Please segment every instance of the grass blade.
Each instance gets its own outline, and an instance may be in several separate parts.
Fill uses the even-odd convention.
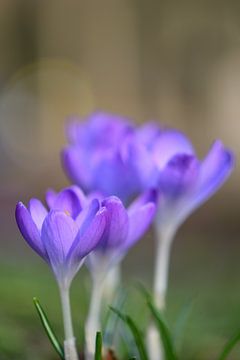
[[[131,332],[134,338],[139,354],[141,360],[148,360],[148,357],[144,342],[142,336],[142,335],[136,324],[131,317],[122,313],[118,310],[112,307],[110,307],[111,310],[116,314],[117,314],[120,319],[127,325]]]
[[[102,360],[102,337],[101,332],[97,332],[96,335],[95,352],[95,358],[93,359],[98,360]]]
[[[175,346],[175,347],[179,349],[181,346],[183,338],[185,328],[188,321],[193,308],[193,300],[187,302],[182,308],[177,318],[175,325],[173,329],[173,338]]]
[[[166,360],[177,360],[172,339],[169,331],[167,326],[162,318],[162,316],[159,311],[155,306],[152,301],[148,300],[147,304],[151,312],[159,331],[159,334],[161,338]]]
[[[33,298],[33,302],[40,318],[41,322],[50,341],[56,351],[62,360],[64,360],[64,351],[62,346],[56,337],[56,336],[53,330],[45,313],[37,298]]]
[[[219,360],[225,360],[229,354],[240,340],[240,331],[235,335],[228,341],[224,347],[224,348],[218,359]]]

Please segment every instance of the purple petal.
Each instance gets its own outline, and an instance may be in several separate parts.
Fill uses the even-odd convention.
[[[132,128],[128,120],[120,116],[113,114],[98,111],[91,114],[87,117],[85,119],[81,119],[77,117],[72,117],[69,122],[67,128],[67,135],[70,141],[74,144],[78,144],[84,149],[89,151],[98,148],[104,149],[109,148],[113,148],[117,146],[119,142]]]
[[[151,148],[155,141],[161,133],[161,129],[157,123],[155,122],[148,122],[137,129],[136,136],[137,134],[137,139],[142,143],[148,148]]]
[[[97,212],[98,212],[100,208],[100,204],[98,199],[93,199],[88,206],[85,207],[80,213],[76,219],[76,223],[78,230],[79,234],[77,235],[82,236],[87,229],[90,225]]]
[[[170,224],[170,227],[176,228],[197,208],[213,194],[214,194],[229,176],[234,166],[234,156],[230,151],[225,149],[220,141],[216,141],[213,145],[205,159],[200,166],[199,171],[199,175],[195,187],[193,187],[191,191],[177,201],[169,204],[161,209],[160,205],[159,221],[166,224]]]
[[[137,193],[138,189],[136,189],[137,178],[136,175],[131,167],[124,163],[120,155],[121,154],[113,154],[112,158],[103,158],[101,162],[95,167],[93,175],[94,180],[93,187],[97,189],[101,192],[106,196],[110,196],[113,195],[117,196],[125,203],[133,196]]]
[[[127,213],[128,211],[128,215],[129,215],[140,209],[138,208],[140,208],[150,202],[156,204],[158,201],[159,195],[158,191],[154,189],[151,189],[146,191],[135,199],[128,208]]]
[[[53,204],[52,209],[62,211],[74,218],[76,218],[82,209],[82,206],[85,205],[86,200],[83,194],[80,189],[75,186],[73,186],[63,190],[57,195]]]
[[[99,111],[94,113],[89,116],[89,132],[91,135],[92,144],[94,147],[107,148],[114,148],[118,147],[119,143],[132,129],[130,122],[125,118],[118,115]]]
[[[220,186],[224,183],[231,173],[233,169],[235,162],[234,156],[232,152],[225,148],[220,141],[216,141],[213,145],[208,154],[201,164],[200,172],[200,176],[196,192],[196,195],[194,199],[194,204],[198,205],[209,198],[212,194],[216,192]]]
[[[131,136],[122,143],[121,150],[124,155],[124,159],[127,166],[131,171],[130,177],[129,175],[128,178],[130,183],[130,178],[134,183],[135,190],[134,195],[138,193],[143,189],[144,189],[156,186],[158,178],[159,172],[151,152],[147,148],[144,144],[139,142],[135,136]]]
[[[114,196],[111,196],[103,201],[103,205],[107,210],[107,223],[105,232],[102,240],[100,246],[103,251],[108,250],[112,248],[116,248],[121,247],[127,236],[128,232],[129,223],[128,218],[128,214],[120,199]]]
[[[184,134],[178,131],[172,130],[164,130],[159,136],[155,143],[153,151],[153,155],[156,163],[161,170],[169,161],[173,157],[178,154],[194,155],[195,153],[192,145]]]
[[[29,209],[31,216],[39,231],[41,230],[43,222],[48,213],[46,209],[40,200],[34,198],[30,200],[29,205]]]
[[[54,271],[58,278],[65,275],[62,272],[66,266],[66,261],[67,255],[73,243],[77,233],[77,227],[74,221],[71,217],[60,211],[52,210],[48,215],[44,221],[42,229],[42,241],[50,260],[51,265]]]
[[[95,249],[102,237],[106,224],[106,208],[101,208],[95,215],[94,217],[91,217],[91,222],[89,219],[87,222],[89,226],[85,229],[84,233],[80,230],[77,235],[71,248],[68,255],[68,264],[72,267],[77,266],[78,263],[93,250]]]
[[[100,201],[102,201],[104,198],[103,194],[99,191],[94,191],[90,192],[87,196],[87,202],[90,204],[92,200],[97,199]]]
[[[194,156],[182,154],[178,154],[173,157],[167,164],[164,169],[160,172],[159,181],[159,189],[160,193],[167,197],[172,199],[176,198],[180,196],[186,192],[190,192],[196,183],[199,173],[199,162]]]
[[[25,206],[20,202],[19,202],[16,207],[15,215],[17,223],[17,224],[22,235],[27,242],[33,250],[37,252],[40,256],[46,260],[47,260],[47,257],[46,252],[41,240],[40,233],[29,212]]]
[[[129,216],[129,229],[127,238],[125,243],[122,249],[124,251],[126,251],[136,243],[144,234],[148,228],[152,221],[155,214],[156,208],[155,204],[153,203],[149,203],[130,213]]]
[[[54,204],[56,200],[58,193],[52,189],[48,189],[45,196],[47,205],[48,205],[49,209],[52,209],[54,206]]]
[[[92,183],[92,175],[90,166],[89,162],[90,162],[89,156],[88,156],[77,146],[70,146],[65,148],[62,152],[61,156],[63,168],[64,168],[67,174],[72,181],[78,184],[86,190],[91,189]]]

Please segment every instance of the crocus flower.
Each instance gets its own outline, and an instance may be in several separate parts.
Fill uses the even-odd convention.
[[[234,166],[234,157],[231,151],[225,148],[223,144],[219,140],[215,141],[206,157],[202,160],[198,159],[194,147],[186,136],[181,131],[161,129],[155,124],[148,123],[135,131],[129,146],[132,150],[132,161],[141,178],[141,183],[144,188],[155,188],[158,192],[160,201],[159,201],[155,224],[159,237],[159,249],[157,255],[158,259],[157,262],[155,280],[155,289],[157,300],[160,307],[164,306],[166,286],[167,282],[167,274],[169,250],[174,235],[179,227],[189,215],[212,195],[216,192],[229,176]],[[164,251],[160,248],[164,246]]]
[[[135,164],[139,169],[139,174],[142,174],[142,183],[147,187],[153,186],[158,192],[160,201],[159,201],[155,224],[157,236],[157,241],[156,262],[154,280],[154,295],[156,304],[162,311],[165,307],[165,302],[168,280],[169,260],[172,241],[176,232],[179,227],[190,214],[218,190],[228,177],[232,171],[234,164],[234,157],[231,151],[225,148],[221,141],[215,141],[206,157],[202,160],[198,159],[192,144],[181,132],[174,130],[158,130],[154,127],[152,130],[135,136],[135,140],[144,155],[139,156],[140,152],[135,152]],[[156,330],[151,324],[148,334],[149,352],[151,360],[162,360],[160,344]],[[150,183],[144,172],[145,163],[140,159],[144,159],[152,174]],[[136,148],[134,141],[132,146]]]
[[[102,206],[96,198],[89,203],[80,189],[74,186],[62,190],[59,194],[52,191],[47,192],[46,200],[50,210],[47,210],[45,206],[37,199],[31,199],[27,208],[20,201],[17,205],[16,210],[16,220],[21,233],[31,248],[49,264],[55,275],[59,286],[62,303],[65,335],[65,356],[70,360],[77,360],[77,355],[73,333],[69,295],[69,287],[73,278],[79,269],[85,258],[96,246],[101,238],[105,228],[106,222],[106,208]]]
[[[161,200],[159,203],[157,221],[159,227],[166,229],[177,228],[188,216],[192,212],[216,192],[229,176],[234,166],[234,157],[231,151],[225,148],[223,144],[219,140],[215,141],[206,157],[202,160],[199,160],[192,144],[184,134],[175,130],[162,130],[155,126],[148,125],[139,130],[136,137],[140,138],[141,145],[138,145],[149,163],[148,167],[152,175],[150,182],[145,180],[144,167],[146,167],[142,160],[143,156],[139,156],[140,150],[136,155],[135,160],[140,168],[138,173],[142,175],[145,188],[152,187],[157,189]],[[147,132],[144,134],[145,128]]]
[[[129,139],[134,130],[133,126],[128,119],[119,116],[101,112],[95,112],[85,119],[73,118],[69,123],[67,129],[67,134],[70,144],[62,151],[62,162],[65,170],[70,179],[82,187],[86,192],[99,191],[105,196],[109,196],[113,195],[117,196],[126,204],[142,190],[138,181],[139,178],[135,172],[131,159],[127,150]]]
[[[100,329],[99,318],[102,292],[106,275],[111,268],[121,261],[130,248],[141,238],[149,226],[155,214],[156,191],[148,191],[136,199],[126,210],[120,199],[114,196],[110,196],[102,201],[102,205],[107,209],[107,224],[101,240],[94,252],[90,254],[87,261],[87,265],[91,273],[93,281],[92,296],[89,313],[86,324],[87,357],[91,357],[94,349],[94,334]]]
[[[39,199],[31,199],[27,209],[20,201],[17,205],[16,210],[16,218],[19,229],[21,233],[31,248],[37,252],[51,267],[59,283],[69,285],[72,279],[78,270],[83,260],[96,246],[100,240],[105,227],[106,209],[102,207],[97,199],[92,200],[90,204],[86,205],[87,201],[80,189],[74,186],[62,190],[59,194],[52,191],[47,192],[46,199],[50,210],[48,211]]]

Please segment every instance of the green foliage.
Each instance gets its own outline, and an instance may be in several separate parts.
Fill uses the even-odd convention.
[[[175,342],[175,323],[189,294],[194,298],[194,305],[191,312],[190,320],[184,325],[185,331],[181,328],[180,336],[183,340],[182,350],[177,347],[179,360],[208,360],[219,359],[218,354],[229,335],[239,328],[239,315],[240,293],[239,271],[236,271],[236,277],[230,270],[233,259],[229,257],[229,265],[226,269],[220,266],[222,260],[211,256],[211,272],[208,268],[208,276],[204,273],[198,273],[200,281],[193,281],[194,267],[198,262],[195,256],[202,256],[201,260],[205,262],[206,252],[200,252],[198,247],[194,247],[189,258],[192,271],[187,273],[187,279],[184,268],[184,281],[179,282],[179,277],[173,277],[169,291],[166,317]],[[52,360],[56,358],[48,339],[43,332],[34,309],[29,301],[33,294],[42,294],[44,301],[48,305],[47,312],[51,317],[51,323],[61,342],[62,322],[58,289],[52,275],[47,266],[36,258],[33,265],[26,261],[21,263],[2,258],[0,262],[0,281],[1,285],[0,306],[0,360]],[[83,349],[83,326],[88,307],[88,299],[90,288],[87,272],[84,267],[75,280],[71,292],[71,300],[74,316],[73,320],[79,347]],[[144,308],[146,302],[131,286],[124,307],[128,310],[123,311],[120,304],[121,311],[130,314],[137,322],[138,327],[144,330],[146,325],[147,313]],[[229,359],[240,359],[240,346],[236,346],[229,355]],[[126,343],[121,342],[119,348],[122,357],[118,354],[120,360],[130,358],[125,356]],[[123,322],[118,324],[118,330],[125,326]],[[239,251],[235,251],[237,265]],[[214,288],[212,285],[213,277],[216,281]],[[114,338],[119,344],[118,334]],[[111,329],[117,330],[115,324]],[[221,301],[216,301],[216,298],[221,298]],[[228,281],[231,275],[232,282]],[[129,346],[133,346],[131,340]]]
[[[36,309],[40,318],[42,324],[51,343],[58,354],[62,360],[64,360],[64,351],[62,346],[59,342],[55,334],[45,313],[37,298],[33,298],[33,301]]]
[[[97,332],[96,336],[95,351],[95,360],[101,360],[102,358],[102,336],[101,332]]]
[[[166,324],[164,321],[160,312],[155,306],[151,300],[150,299],[146,302],[152,314],[154,320],[157,326],[162,343],[166,360],[177,360],[177,358],[174,347],[172,339],[170,333]]]
[[[112,307],[110,307],[111,310],[118,315],[121,320],[127,325],[131,332],[134,338],[139,354],[141,360],[148,360],[148,356],[147,353],[141,332],[136,324],[132,318],[128,315],[123,314],[123,313],[116,309]]]
[[[147,305],[153,317],[154,321],[156,324],[162,344],[166,360],[177,360],[176,352],[175,351],[172,337],[168,328],[168,327],[165,322],[162,315],[155,305],[151,295],[141,284],[137,284],[140,291],[146,299],[147,303]]]
[[[227,342],[222,351],[218,359],[219,360],[223,360],[227,359],[227,358],[229,354],[240,340],[240,331],[235,335]]]

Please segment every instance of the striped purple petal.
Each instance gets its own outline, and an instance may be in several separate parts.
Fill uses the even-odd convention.
[[[41,239],[40,232],[33,220],[30,213],[27,208],[22,204],[24,203],[19,202],[16,207],[15,215],[18,227],[22,235],[32,249],[37,252],[40,256],[46,260],[48,260],[48,256],[47,255]]]

